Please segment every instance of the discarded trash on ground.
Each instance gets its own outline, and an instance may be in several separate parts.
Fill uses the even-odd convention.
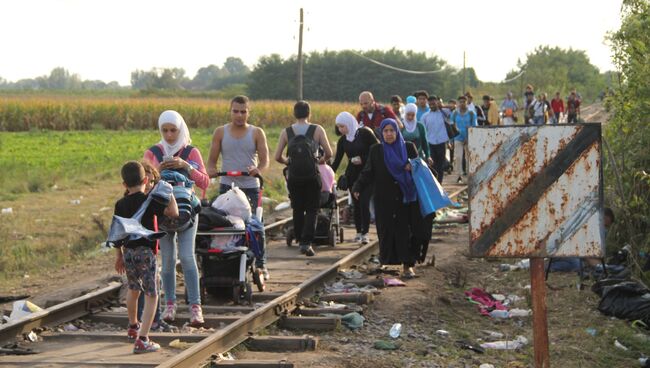
[[[360,272],[356,270],[351,270],[347,271],[343,270],[339,272],[339,276],[340,275],[346,279],[360,279],[365,278],[365,275]]]
[[[341,319],[341,323],[345,325],[347,327],[352,330],[355,330],[363,327],[363,322],[364,324],[365,319],[363,316],[356,312],[352,312],[342,316]]]
[[[1,214],[6,215],[11,214],[13,213],[13,209],[10,207],[8,208],[2,208],[1,213]]]
[[[464,349],[470,350],[481,354],[485,353],[485,349],[481,346],[476,345],[468,342],[466,341],[460,340],[456,342],[458,346]]]
[[[291,207],[289,201],[285,202],[282,202],[277,205],[274,209],[274,211],[282,211],[287,209]]]
[[[521,336],[517,336],[516,340],[511,341],[505,340],[490,342],[484,343],[479,346],[486,349],[509,350],[515,350],[523,347],[527,345],[528,341],[525,337]]]
[[[8,322],[12,322],[18,320],[35,312],[42,311],[42,309],[36,305],[30,302],[25,300],[17,301],[13,303],[13,309],[9,317]]]
[[[175,348],[178,349],[186,349],[192,346],[194,344],[192,343],[191,343],[180,341],[180,339],[174,339],[169,343],[169,347]]]
[[[502,272],[512,271],[517,270],[526,270],[530,268],[530,260],[528,259],[524,259],[514,264],[501,264],[499,268]]]
[[[622,350],[627,351],[629,350],[629,348],[620,343],[617,339],[614,342],[614,346]]]
[[[382,340],[376,340],[373,346],[375,349],[382,350],[398,350],[401,345],[401,344],[394,342]]]
[[[402,286],[406,286],[406,284],[402,281],[399,279],[390,277],[387,277],[383,278],[384,285],[388,287]]]
[[[394,339],[398,338],[399,337],[401,333],[402,327],[401,323],[394,323],[389,332],[389,336]]]
[[[79,328],[71,323],[68,324],[63,327],[64,331],[78,331],[79,329]]]
[[[27,335],[26,333],[26,339],[30,341],[30,342],[34,342],[38,341],[38,336],[34,331],[30,331]]]

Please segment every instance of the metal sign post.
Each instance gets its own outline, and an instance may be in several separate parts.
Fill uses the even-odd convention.
[[[477,127],[470,129],[468,137],[470,233],[470,254],[475,257],[500,258],[530,258],[535,360],[535,367],[550,367],[546,311],[546,288],[544,274],[544,257],[602,257],[604,232],[602,221],[603,193],[601,159],[601,124],[574,124],[576,125],[508,126]]]

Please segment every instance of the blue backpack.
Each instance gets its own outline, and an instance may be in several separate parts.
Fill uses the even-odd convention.
[[[165,169],[160,172],[161,180],[171,184],[173,189],[173,194],[176,200],[179,212],[178,218],[169,218],[164,216],[160,219],[159,224],[160,229],[169,232],[181,232],[189,228],[194,225],[194,218],[200,211],[200,201],[192,189],[195,182],[189,179],[189,172],[183,169]],[[163,152],[159,146],[154,146],[149,149],[152,152],[159,162],[163,162]],[[193,147],[189,145],[182,150],[178,156],[186,162]]]

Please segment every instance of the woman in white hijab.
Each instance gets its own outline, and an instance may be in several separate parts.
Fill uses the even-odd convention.
[[[354,116],[348,112],[342,112],[335,118],[336,126],[338,130],[342,135],[338,141],[334,162],[331,166],[334,171],[338,169],[344,154],[348,156],[348,164],[344,175],[338,179],[339,186],[345,182],[348,186],[339,189],[346,190],[354,185],[362,169],[368,158],[369,151],[371,146],[379,142],[372,130],[366,127],[361,127]],[[367,244],[370,240],[368,234],[370,223],[370,214],[369,209],[372,192],[370,185],[367,190],[361,194],[359,199],[353,198],[355,228],[357,232],[355,241],[362,244]]]
[[[405,141],[413,142],[417,148],[419,156],[427,161],[430,156],[429,146],[426,137],[426,129],[422,123],[416,120],[417,106],[413,103],[409,103],[404,107],[405,115],[403,123],[404,127],[400,130]]]
[[[193,225],[182,231],[169,233],[159,241],[162,258],[162,270],[161,274],[166,302],[161,318],[167,322],[173,322],[176,314],[176,258],[180,258],[183,271],[190,309],[190,325],[199,326],[204,323],[199,290],[199,277],[195,254],[195,240],[198,224],[198,218],[194,217]],[[158,126],[161,136],[161,140],[145,152],[144,159],[148,161],[159,171],[166,170],[176,171],[184,175],[204,191],[208,189],[209,179],[200,152],[197,148],[190,145],[191,141],[190,135],[187,125],[182,117],[178,112],[171,110],[166,110],[159,116]]]

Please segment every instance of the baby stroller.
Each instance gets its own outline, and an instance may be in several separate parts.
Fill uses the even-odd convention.
[[[344,238],[344,230],[340,225],[339,209],[336,194],[337,190],[335,182],[332,187],[332,192],[321,192],[320,206],[316,218],[316,227],[314,235],[314,241],[315,245],[329,245],[333,247],[339,242],[343,244]],[[288,247],[292,246],[293,241],[296,239],[293,227],[287,228],[286,243]]]
[[[199,266],[201,299],[205,298],[207,294],[217,296],[223,289],[230,290],[234,303],[239,304],[244,301],[252,305],[252,284],[250,280],[255,284],[260,292],[265,290],[264,278],[261,273],[256,267],[254,261],[259,254],[261,237],[264,230],[260,220],[252,219],[247,222],[245,229],[219,226],[219,220],[209,202],[205,201],[202,205],[202,211],[199,215],[199,227],[196,238],[196,248],[197,262]],[[233,247],[229,247],[227,251],[211,247],[214,236],[232,236]],[[248,176],[248,172],[219,172],[215,176]],[[260,193],[257,206],[261,208],[263,182],[263,178],[259,175],[255,176],[260,180]],[[207,217],[213,217],[209,221]],[[257,221],[257,225],[251,224]],[[261,210],[258,215],[261,217]]]

